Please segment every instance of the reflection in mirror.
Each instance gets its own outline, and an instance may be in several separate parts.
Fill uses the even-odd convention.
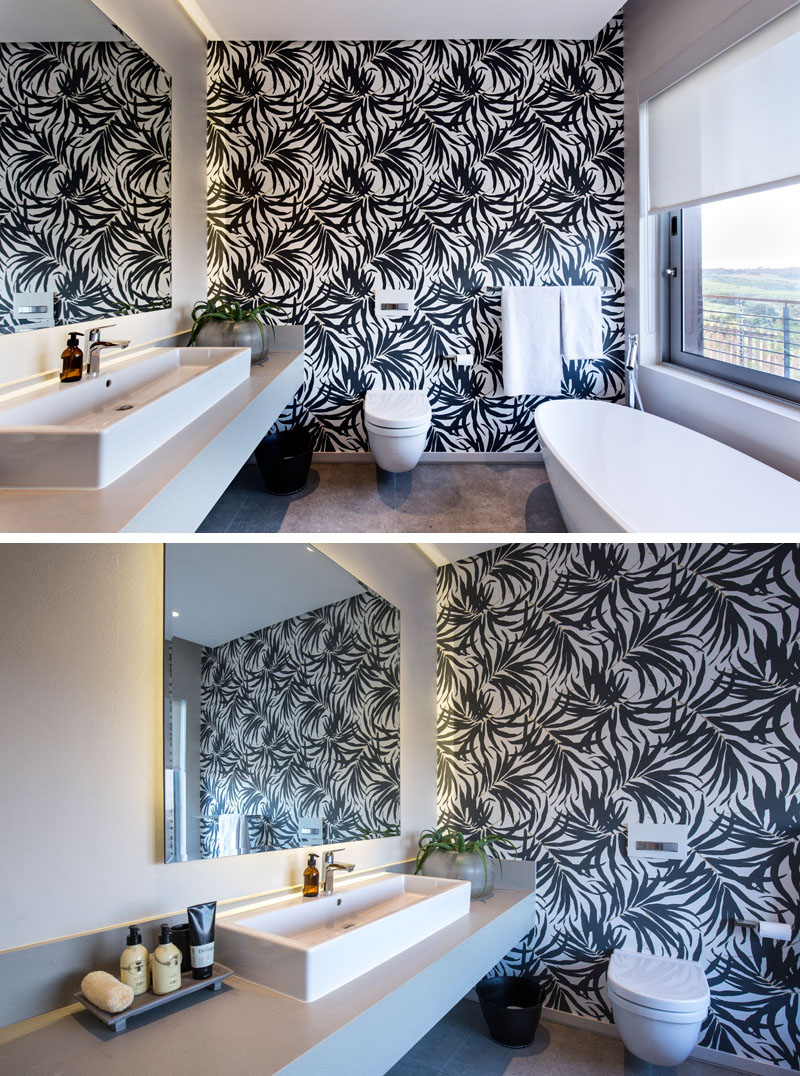
[[[187,544],[165,546],[165,716],[164,720],[165,859],[171,862],[357,840],[399,834],[399,610],[312,546],[296,544]]]
[[[169,76],[88,0],[4,0],[0,36],[0,333],[169,307],[171,292],[170,199],[171,102]]]

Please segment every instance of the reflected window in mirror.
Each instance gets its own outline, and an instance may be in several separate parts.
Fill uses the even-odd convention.
[[[165,547],[165,826],[167,862],[333,843],[399,834],[399,611],[388,601],[317,550],[305,545],[175,545]]]
[[[0,37],[0,330],[4,333],[170,307],[171,300],[171,97],[169,75],[87,0],[15,0],[5,8]]]

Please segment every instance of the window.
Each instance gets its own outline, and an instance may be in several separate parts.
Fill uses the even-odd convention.
[[[664,320],[664,359],[772,393],[800,401],[800,81],[800,7],[799,3],[682,79],[651,95],[645,104],[648,213],[663,220]]]
[[[665,274],[668,310],[666,360],[763,391],[800,401],[800,183],[780,188],[733,197],[665,214],[667,236]]]

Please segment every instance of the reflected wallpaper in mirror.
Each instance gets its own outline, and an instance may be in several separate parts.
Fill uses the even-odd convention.
[[[399,610],[312,546],[299,545],[170,544],[165,549],[165,860],[174,862],[399,834]]]
[[[87,0],[13,0],[4,7],[0,36],[0,333],[169,307],[171,293],[170,184],[171,104],[169,75]]]

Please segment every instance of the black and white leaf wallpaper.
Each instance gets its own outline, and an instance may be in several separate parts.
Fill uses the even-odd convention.
[[[399,610],[374,592],[367,592],[269,626],[203,652],[201,680],[201,810],[204,817],[236,812],[262,818],[249,820],[251,847],[269,849],[298,847],[298,816],[324,816],[331,842],[399,833]],[[215,855],[216,828],[211,824],[204,826],[204,855]]]
[[[169,76],[132,41],[0,43],[0,332],[13,332],[13,292],[19,290],[53,290],[58,293],[57,322],[67,324],[95,317],[169,306],[171,285],[170,194],[171,101]]]
[[[508,545],[438,570],[439,792],[441,821],[472,831],[493,830],[512,839],[517,856],[535,861],[538,875],[538,925],[504,961],[507,968],[529,970],[544,984],[548,1006],[604,1020],[611,1019],[603,988],[610,951],[621,946],[698,960],[705,966],[713,998],[701,1045],[798,1069],[800,1065],[800,951],[734,927],[733,919],[786,918],[800,923],[800,546],[740,545]],[[663,865],[626,857],[625,831],[628,818],[690,824],[687,860]]]
[[[426,388],[434,412],[428,450],[523,451],[538,448],[533,415],[536,397],[495,397],[501,378],[500,298],[488,288],[504,284],[600,284],[612,290],[604,296],[604,356],[566,368],[564,390],[568,395],[614,397],[622,387],[623,255],[622,21],[615,18],[593,41],[453,40],[356,42],[212,42],[209,47],[209,267],[211,289],[251,302],[264,296],[285,302],[288,316],[306,326],[307,364],[305,383],[282,423],[300,422],[312,429],[317,450],[365,450],[362,397],[369,387]],[[377,319],[371,293],[376,285],[414,289],[416,313],[400,322]],[[469,349],[478,357],[472,370],[458,369],[441,357]]]

